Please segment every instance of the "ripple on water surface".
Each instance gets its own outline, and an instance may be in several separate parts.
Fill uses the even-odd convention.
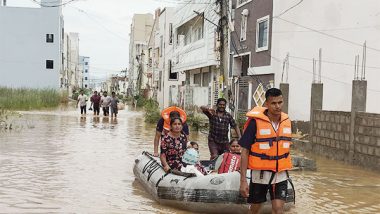
[[[172,208],[159,205],[152,198],[135,179],[132,170],[134,159],[144,150],[152,151],[152,144],[155,131],[154,125],[144,123],[143,113],[134,111],[121,111],[117,119],[105,117],[94,117],[90,115],[83,117],[78,116],[78,111],[23,112],[22,124],[28,124],[20,132],[0,132],[0,213],[189,213]],[[297,205],[287,213],[380,213],[380,207],[378,201],[380,194],[379,174],[320,158],[317,160],[318,172],[291,172],[296,187]],[[198,133],[191,133],[191,139],[200,143],[201,158],[208,158],[206,135]]]

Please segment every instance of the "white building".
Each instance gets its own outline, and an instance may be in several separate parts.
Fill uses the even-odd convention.
[[[218,68],[219,62],[218,50],[219,44],[216,26],[218,24],[219,16],[216,12],[220,10],[215,3],[205,0],[196,2],[200,4],[182,4],[176,8],[173,25],[174,36],[173,40],[174,52],[171,58],[172,68],[172,75],[185,73],[186,77],[186,87],[181,89],[179,99],[183,99],[185,106],[192,106],[211,105],[219,95],[218,90],[223,87],[221,75]]]
[[[180,86],[184,83],[186,77],[184,73],[178,73],[173,71],[174,32],[173,24],[174,20],[175,8],[166,7],[163,10],[157,9],[155,13],[155,20],[153,29],[148,45],[148,57],[147,76],[152,76],[152,85],[154,89],[154,96],[159,103],[161,109],[175,104],[180,105],[184,103],[180,101],[179,91],[181,90]]]
[[[0,6],[0,86],[13,87],[44,88],[60,88],[60,74],[62,67],[62,53],[63,19],[61,7],[48,7],[32,8]],[[60,4],[60,1],[54,0],[42,0],[40,5]]]
[[[148,82],[146,75],[145,76],[143,72],[146,60],[147,47],[149,38],[152,31],[153,23],[154,22],[152,14],[134,14],[132,21],[131,28],[130,38],[129,53],[129,72],[128,76],[129,80],[129,95],[136,95],[140,93],[138,90],[145,90]]]
[[[363,51],[362,44],[366,41],[367,46],[366,73],[365,78],[368,82],[367,107],[368,112],[380,113],[378,106],[378,99],[380,95],[380,86],[377,82],[380,78],[380,3],[376,0],[365,0],[361,1],[349,0],[321,1],[304,1],[297,5],[298,1],[288,0],[273,0],[273,16],[270,17],[269,22],[272,27],[272,32],[268,34],[271,39],[271,62],[269,66],[254,67],[249,70],[249,74],[253,75],[274,73],[276,87],[287,79],[290,86],[289,103],[289,114],[293,119],[309,120],[311,84],[313,80],[313,58],[318,60],[320,47],[322,51],[322,60],[321,81],[324,87],[323,110],[331,110],[350,111],[351,104],[352,82],[354,74],[355,55],[360,54],[360,63],[359,80],[361,76],[361,66]],[[289,72],[282,79],[283,61],[289,53]],[[316,72],[318,73],[318,62]]]
[[[80,56],[80,63],[82,70],[82,83],[81,88],[90,88],[90,68],[89,64],[90,60],[90,57],[82,56]]]

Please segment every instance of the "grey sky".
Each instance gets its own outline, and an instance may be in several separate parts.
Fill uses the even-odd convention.
[[[78,32],[80,39],[80,55],[86,56],[90,56],[90,72],[97,78],[103,78],[113,73],[117,73],[128,66],[129,35],[130,31],[130,26],[133,14],[138,13],[153,13],[158,7],[173,6],[174,0],[169,1],[163,0],[78,0],[63,7],[65,26],[65,32]],[[39,6],[31,0],[7,0],[8,6]],[[63,0],[64,3],[69,0]]]

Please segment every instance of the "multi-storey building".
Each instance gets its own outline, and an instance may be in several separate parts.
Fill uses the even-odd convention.
[[[219,66],[220,54],[219,56],[220,36],[217,27],[220,18],[218,14],[219,8],[213,1],[202,0],[194,4],[180,4],[175,10],[173,26],[173,42],[174,50],[171,59],[166,59],[171,68],[170,76],[176,79],[179,74],[186,74],[185,83],[185,87],[179,88],[178,93],[178,98],[179,102],[184,104],[185,107],[191,106],[212,105],[219,96],[224,87],[223,72],[220,72]]]
[[[90,88],[90,67],[89,65],[90,61],[90,57],[82,56],[80,56],[80,60],[79,60],[82,70],[81,68],[82,74],[82,81],[81,88]]]
[[[271,66],[271,39],[272,31],[271,24],[273,9],[273,0],[259,0],[255,1],[247,0],[231,0],[231,9],[230,22],[232,26],[230,29],[230,41],[231,64],[229,72],[230,83],[231,89],[230,104],[235,107],[235,113],[245,114],[247,110],[255,106],[262,106],[265,100],[265,89],[273,87],[274,82],[274,73],[268,71],[261,74],[255,73],[256,69],[262,67]]]
[[[60,76],[62,69],[62,53],[63,49],[62,45],[63,35],[63,19],[61,7],[49,7],[49,5],[57,5],[62,1],[52,0],[42,0],[39,8],[15,7],[6,6],[4,2],[0,9],[0,77],[0,85],[10,87],[50,88],[58,88],[61,86],[60,81]]]
[[[293,119],[308,120],[310,111],[311,86],[313,82],[322,82],[324,89],[323,109],[349,111],[351,106],[352,80],[356,78],[368,80],[367,111],[379,113],[375,98],[379,96],[380,87],[375,80],[380,77],[377,71],[379,66],[380,48],[379,44],[380,32],[378,27],[380,23],[378,18],[380,6],[376,0],[369,0],[365,3],[352,0],[322,1],[303,1],[281,0],[232,0],[232,13],[234,30],[231,34],[231,51],[233,55],[231,75],[240,84],[236,91],[239,109],[246,110],[262,104],[264,89],[272,86],[279,87],[280,83],[289,83],[289,95],[288,112]],[[355,74],[355,55],[360,55],[360,68],[359,75]],[[321,49],[321,63],[319,63],[319,49]],[[363,47],[366,41],[366,52]],[[362,67],[366,68],[362,73]],[[365,59],[363,64],[363,54]]]
[[[157,9],[155,13],[155,20],[153,29],[148,45],[148,64],[147,76],[151,78],[155,97],[159,103],[161,109],[175,104],[178,105],[182,105],[184,101],[181,101],[178,93],[185,80],[185,74],[183,73],[174,72],[173,67],[174,60],[173,56],[174,46],[174,30],[173,26],[174,20],[175,8],[168,7],[161,10]]]
[[[62,57],[63,61],[62,66],[63,67],[60,78],[61,85],[61,89],[67,91],[70,96],[71,96],[73,92],[82,88],[82,74],[83,66],[79,57],[79,34],[70,32],[71,33],[64,33],[63,48],[63,52]]]
[[[147,56],[145,56],[147,52],[148,41],[152,30],[154,20],[152,14],[135,14],[132,20],[130,37],[129,54],[129,72],[128,70],[129,83],[128,85],[129,89],[128,91],[129,95],[135,95],[140,94],[147,88],[148,78],[144,73],[144,71],[146,64],[145,64]]]

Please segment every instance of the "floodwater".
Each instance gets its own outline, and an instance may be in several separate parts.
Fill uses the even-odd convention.
[[[89,114],[85,117],[80,117],[78,111],[69,109],[64,111],[30,112],[25,112],[18,125],[25,128],[0,133],[0,213],[189,213],[177,209],[160,205],[151,198],[143,188],[135,179],[132,171],[134,160],[143,150],[152,151],[153,147],[154,126],[143,123],[143,113],[129,110],[121,111],[117,120],[104,117],[96,118]],[[291,172],[296,188],[296,205],[287,213],[380,213],[380,174],[317,157],[318,172]],[[206,135],[201,133],[192,133],[191,139],[200,143],[201,151],[201,157],[207,158]]]

